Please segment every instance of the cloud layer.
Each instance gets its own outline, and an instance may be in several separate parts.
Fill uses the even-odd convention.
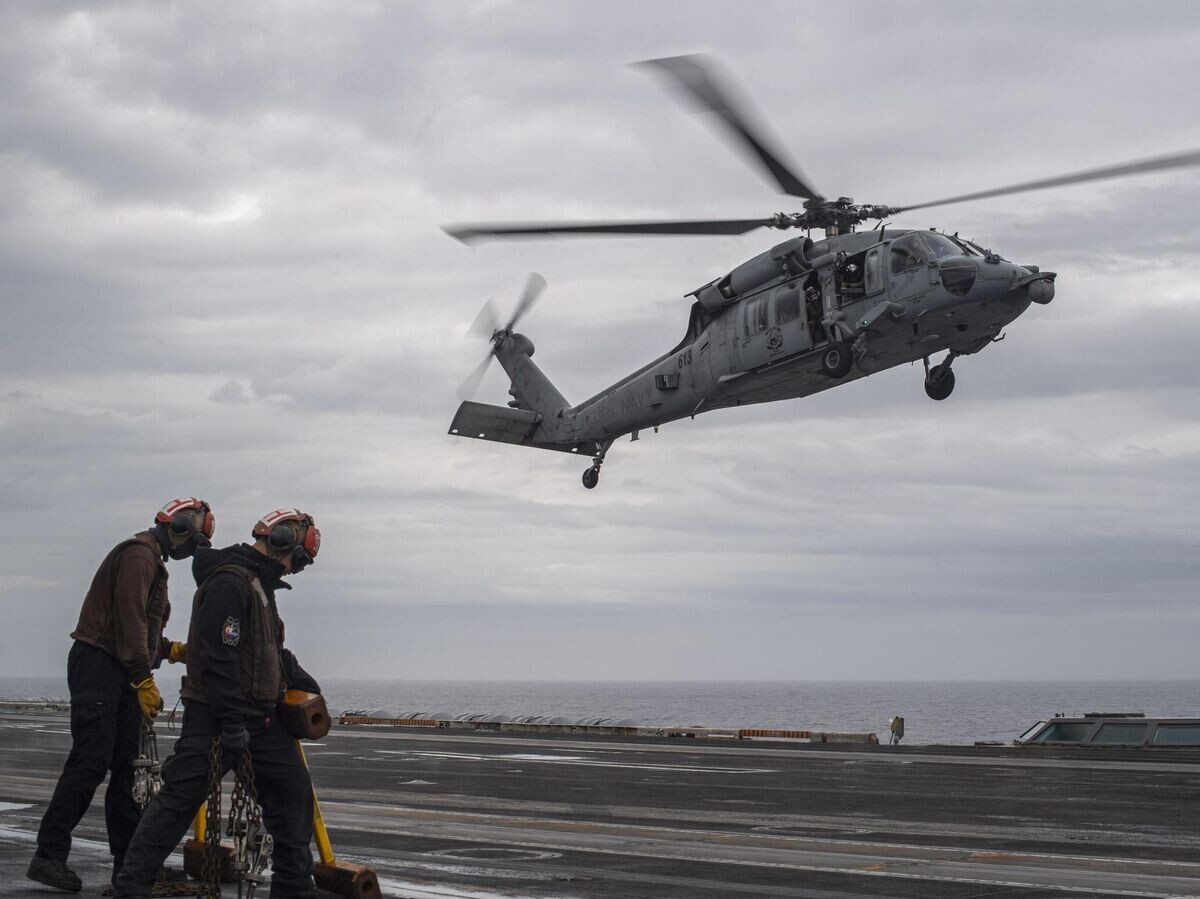
[[[1192,3],[1162,4],[1132,21],[1124,4],[1007,4],[994,10],[935,2],[839,10],[790,4],[654,6],[495,2],[471,4],[6,5],[0,12],[0,464],[0,599],[7,617],[0,674],[58,674],[81,597],[101,556],[173,495],[201,494],[216,506],[219,543],[241,540],[265,510],[295,504],[316,515],[326,540],[319,563],[300,577],[283,610],[299,654],[327,676],[572,678],[1197,677],[1200,395],[1194,348],[1200,343],[1200,176],[1180,172],[919,212],[895,224],[959,230],[1013,258],[1059,272],[1059,297],[1013,324],[1007,341],[959,363],[955,397],[935,405],[922,394],[919,370],[896,369],[806,400],[714,413],[613,448],[599,490],[582,490],[580,460],[446,437],[456,387],[484,350],[460,337],[488,296],[507,309],[531,269],[545,274],[551,289],[525,323],[545,372],[576,402],[675,344],[687,321],[684,294],[769,245],[772,237],[570,240],[460,247],[437,229],[444,222],[512,218],[757,216],[789,208],[698,119],[628,61],[703,50],[718,54],[814,182],[828,194],[896,205],[1197,146],[1200,13]],[[172,595],[181,620],[193,588],[185,565],[172,565]],[[479,398],[499,403],[506,385],[494,369]]]

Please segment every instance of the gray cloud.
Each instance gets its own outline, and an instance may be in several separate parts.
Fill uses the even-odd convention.
[[[597,492],[580,488],[581,460],[447,437],[456,386],[485,350],[460,336],[488,296],[507,312],[531,269],[546,275],[551,290],[524,323],[543,369],[577,402],[676,343],[687,321],[685,294],[778,239],[763,232],[740,238],[552,241],[463,248],[437,230],[440,223],[498,218],[753,215],[793,208],[659,84],[626,62],[705,49],[718,55],[805,170],[828,194],[899,204],[1200,145],[1192,94],[1200,16],[1185,2],[1132,18],[1121,4],[1010,4],[988,9],[933,2],[847,10],[764,2],[737,14],[719,5],[574,7],[524,1],[455,7],[8,4],[0,14],[0,471],[0,597],[10,622],[1,673],[57,673],[81,595],[100,556],[172,495],[196,493],[215,503],[219,542],[240,540],[263,511],[292,503],[316,513],[326,537],[321,559],[286,598],[289,638],[328,675],[555,677],[1152,676],[1194,677],[1195,591],[1200,407],[1193,348],[1200,337],[1195,174],[1183,172],[923,211],[895,224],[962,230],[1013,258],[1059,271],[1059,298],[1014,322],[1007,340],[957,364],[959,388],[945,405],[924,398],[918,369],[889,371],[806,400],[706,414],[614,448]],[[186,565],[172,565],[172,595],[181,610],[190,592]],[[500,403],[506,386],[498,369],[485,380],[479,399]],[[1052,639],[1076,633],[1088,651]]]

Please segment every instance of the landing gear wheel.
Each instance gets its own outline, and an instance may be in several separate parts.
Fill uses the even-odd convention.
[[[826,375],[834,379],[839,379],[848,374],[853,363],[853,359],[849,345],[842,340],[831,344],[823,353],[821,357],[821,368]]]
[[[590,467],[583,472],[582,482],[586,489],[593,489],[597,486],[599,478],[599,467]]]
[[[925,391],[930,398],[937,401],[941,401],[947,399],[953,391],[955,384],[955,376],[953,370],[946,364],[940,364],[931,369],[925,380]]]

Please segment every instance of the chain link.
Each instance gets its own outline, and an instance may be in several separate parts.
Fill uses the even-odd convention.
[[[132,793],[134,801],[140,810],[144,811],[161,787],[161,765],[159,759],[156,734],[152,722],[143,719],[139,733],[139,753],[133,762],[134,774]]]
[[[220,882],[222,773],[220,737],[213,737],[209,754],[209,786],[205,820],[206,824],[202,868],[201,891],[198,895],[208,899],[218,899],[221,895]]]
[[[266,882],[265,871],[272,854],[273,840],[263,827],[261,809],[258,800],[251,757],[248,749],[240,755],[234,770],[235,778],[231,801],[231,807],[225,834],[233,839],[236,859],[235,870],[239,885],[239,897],[243,897],[242,884],[246,885],[245,899],[252,899],[257,888]]]

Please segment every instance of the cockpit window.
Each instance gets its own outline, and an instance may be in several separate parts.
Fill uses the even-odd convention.
[[[964,255],[964,250],[951,239],[937,232],[926,232],[921,235],[934,254],[935,258],[940,259],[951,256],[959,256]]]
[[[941,264],[939,270],[941,281],[947,292],[954,296],[963,297],[967,295],[975,283],[977,276],[977,263],[969,259],[960,258],[951,258]]]
[[[893,242],[890,251],[890,269],[893,274],[897,274],[924,266],[928,257],[926,248],[916,233],[911,233]]]

